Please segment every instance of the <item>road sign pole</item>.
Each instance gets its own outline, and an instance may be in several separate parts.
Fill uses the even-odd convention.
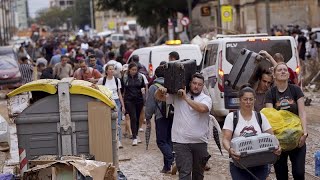
[[[221,9],[220,0],[218,0],[217,3],[218,3],[217,8],[217,26],[218,26],[217,30],[218,34],[220,34],[223,32],[221,31],[222,29],[221,14]]]

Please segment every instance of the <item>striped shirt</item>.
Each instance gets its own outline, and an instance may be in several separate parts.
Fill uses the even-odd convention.
[[[19,71],[20,69],[21,75],[22,83],[25,84],[32,81],[33,79],[33,66],[29,64],[20,64]]]

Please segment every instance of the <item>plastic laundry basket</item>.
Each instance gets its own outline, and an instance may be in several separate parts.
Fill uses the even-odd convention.
[[[240,155],[240,160],[236,161],[235,160],[233,161],[236,166],[242,168],[247,167],[245,168],[252,167],[262,165],[271,164],[275,163],[278,157],[278,156],[273,153],[273,151],[279,147],[279,142],[275,136],[267,133],[263,133],[256,136],[246,137],[239,137],[232,139],[231,143],[231,147],[235,150],[236,153]]]

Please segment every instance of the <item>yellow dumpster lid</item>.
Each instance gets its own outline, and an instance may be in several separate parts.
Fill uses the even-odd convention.
[[[33,91],[41,91],[46,92],[50,94],[54,94],[57,92],[57,88],[56,88],[59,81],[60,80],[52,79],[43,79],[39,80],[33,81],[23,85],[7,94],[8,97],[12,97],[16,95],[20,94],[24,92]]]
[[[109,106],[109,107],[113,108],[115,107],[115,103],[113,99],[111,97],[112,93],[109,89],[104,86],[100,85],[94,85],[93,83],[81,80],[75,80],[71,81],[71,86],[69,90],[70,94],[78,94],[90,96],[100,100]],[[12,97],[16,95],[20,94],[24,92],[35,91],[41,91],[46,92],[50,94],[56,94],[57,92],[57,86],[59,82],[59,80],[53,79],[43,79],[39,80],[33,81],[22,86],[14,90],[7,94],[8,97]]]
[[[100,85],[95,86],[96,88],[91,87],[94,85],[94,84],[90,82],[81,80],[73,80],[71,84],[71,88],[69,90],[71,95],[72,94],[80,94],[90,96],[100,100],[112,108],[116,107],[115,106],[115,103],[113,99],[111,97],[112,93],[109,89],[104,86]]]

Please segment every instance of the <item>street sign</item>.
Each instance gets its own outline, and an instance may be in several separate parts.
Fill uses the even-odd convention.
[[[202,6],[201,9],[201,16],[210,16],[211,14],[211,10],[210,6]]]
[[[180,23],[184,26],[188,26],[190,23],[190,19],[189,18],[185,16],[186,17],[181,18]]]
[[[232,6],[226,5],[224,6],[222,6],[221,9],[221,13],[222,21],[225,22],[231,22],[232,20]]]

